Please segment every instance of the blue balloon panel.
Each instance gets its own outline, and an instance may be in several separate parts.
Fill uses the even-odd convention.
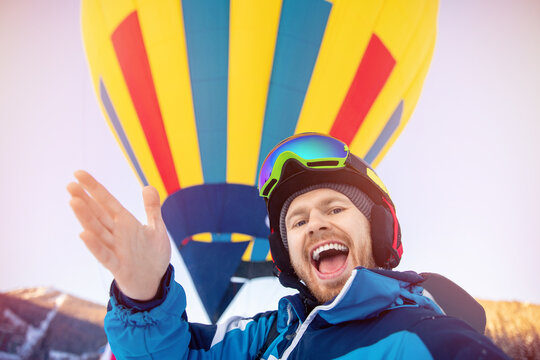
[[[162,215],[168,230],[177,246],[190,274],[209,317],[213,322],[217,321],[241,286],[229,280],[239,272],[249,279],[253,275],[262,275],[271,276],[271,263],[264,261],[269,249],[267,238],[269,230],[266,224],[266,208],[264,200],[258,196],[258,191],[253,186],[223,183],[200,185],[181,189],[169,196],[162,205]],[[247,269],[242,259],[249,242],[231,242],[231,233],[245,234],[255,237],[251,260],[261,260]],[[202,233],[212,233],[212,242],[202,242],[191,240],[191,236]]]
[[[189,241],[186,245],[181,248],[180,252],[185,263],[191,275],[193,282],[208,315],[214,323],[218,320],[224,310],[233,297],[230,293],[225,304],[222,303],[222,300],[229,290],[230,284],[230,279],[234,274],[239,264],[242,255],[247,247],[248,242],[231,243],[218,242],[212,243],[207,243],[195,241]]]
[[[168,230],[176,244],[180,246],[184,239],[193,235],[207,232],[223,234],[239,233],[261,238],[267,238],[269,231],[265,221],[267,214],[264,200],[260,197],[255,187],[246,185],[221,183],[223,184],[212,184],[200,185],[182,189],[170,195],[162,205],[162,215]]]

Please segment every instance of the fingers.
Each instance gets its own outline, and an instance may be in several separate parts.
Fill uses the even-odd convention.
[[[112,250],[111,250],[100,241],[100,237],[90,231],[86,230],[80,234],[80,237],[83,241],[89,250],[100,263],[108,269],[114,274],[118,268],[119,263],[117,258]]]
[[[106,188],[96,180],[88,173],[82,170],[77,170],[74,174],[76,178],[84,189],[113,217],[117,214],[124,210],[123,206],[120,203],[112,194],[110,194]]]
[[[93,199],[84,191],[80,184],[74,182],[70,182],[67,187],[68,192],[72,195],[73,198],[79,198],[83,200],[89,207],[91,211],[106,228],[110,231],[112,231],[114,224],[114,222],[110,215]]]
[[[150,227],[155,228],[163,223],[161,212],[161,208],[159,195],[157,191],[154,187],[150,186],[143,187],[143,198],[145,209],[147,216],[147,222]]]
[[[82,199],[78,197],[74,197],[70,200],[70,204],[78,220],[86,232],[88,231],[94,234],[97,240],[99,240],[105,246],[111,248],[113,245],[113,236],[110,231],[103,224],[93,212],[87,202]]]

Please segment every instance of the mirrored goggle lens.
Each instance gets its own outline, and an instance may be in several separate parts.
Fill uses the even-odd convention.
[[[344,159],[349,155],[345,144],[339,140],[329,137],[316,134],[304,135],[303,134],[289,139],[276,147],[267,157],[262,165],[259,177],[258,185],[259,191],[263,187],[270,177],[275,164],[280,155],[287,151],[289,151],[306,160],[316,160],[328,158],[339,158]]]

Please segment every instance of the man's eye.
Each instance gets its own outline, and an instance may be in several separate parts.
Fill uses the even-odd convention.
[[[297,222],[294,225],[294,227],[298,227],[302,226],[306,224],[306,220],[301,220]]]
[[[333,208],[330,212],[333,214],[337,214],[343,211],[343,208]]]

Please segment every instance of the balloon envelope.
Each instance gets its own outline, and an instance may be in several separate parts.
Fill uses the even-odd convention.
[[[102,107],[111,128],[141,183],[155,185],[164,201],[162,208],[165,222],[188,268],[210,318],[216,321],[242,284],[230,280],[268,275],[271,269],[265,206],[255,187],[258,167],[270,149],[284,138],[299,132],[313,131],[331,134],[349,144],[351,151],[376,166],[400,133],[415,107],[434,49],[438,2],[431,0],[415,1],[293,0],[255,1],[241,0],[127,1],[82,0],[82,31],[93,82]]]

